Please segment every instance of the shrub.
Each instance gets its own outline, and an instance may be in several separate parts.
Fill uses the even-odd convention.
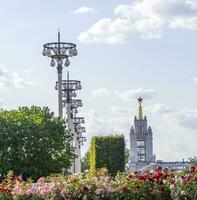
[[[89,159],[90,167],[90,171],[93,175],[97,169],[103,168],[107,168],[109,172],[112,176],[114,176],[119,172],[123,172],[125,167],[125,145],[124,136],[120,135],[116,135],[112,136],[99,136],[93,137],[91,142]]]

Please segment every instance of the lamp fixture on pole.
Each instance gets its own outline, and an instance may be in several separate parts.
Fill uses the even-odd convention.
[[[63,117],[63,113],[62,96],[62,75],[63,65],[67,68],[70,64],[69,58],[77,55],[78,53],[76,48],[76,44],[71,43],[63,42],[60,41],[60,31],[58,31],[58,42],[47,43],[43,45],[43,53],[42,51],[43,56],[45,56],[51,58],[51,62],[50,63],[51,67],[53,67],[57,66],[58,80],[58,103],[59,117]]]

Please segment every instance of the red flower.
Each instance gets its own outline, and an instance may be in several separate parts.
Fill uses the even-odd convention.
[[[159,184],[162,185],[163,185],[163,181],[160,181]]]
[[[137,178],[140,180],[146,181],[144,180],[146,180],[146,176],[144,175],[145,176],[142,175]]]
[[[153,177],[148,177],[148,179],[150,182],[154,182],[154,181]]]
[[[167,174],[169,173],[164,173],[163,177],[166,179],[169,175]]]
[[[158,179],[154,179],[154,180],[157,184],[159,181]]]
[[[161,191],[164,191],[164,187],[162,185],[160,188]]]
[[[153,189],[151,188],[150,187],[148,191],[151,193],[153,192]]]
[[[129,180],[133,177],[131,173],[129,176],[128,174],[128,178]]]
[[[128,187],[126,186],[123,187],[123,192],[128,193],[129,191]]]
[[[163,174],[162,172],[158,172],[156,173],[155,174],[154,178],[158,180],[160,179],[161,176],[162,178]]]
[[[86,192],[90,191],[89,190],[88,187],[84,186],[83,190]]]

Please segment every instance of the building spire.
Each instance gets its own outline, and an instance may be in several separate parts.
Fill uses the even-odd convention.
[[[69,69],[67,72],[67,81],[69,81]]]
[[[138,110],[139,108],[138,113],[138,120],[143,120],[143,116],[142,103],[143,99],[140,97],[137,99],[139,104],[139,106]]]

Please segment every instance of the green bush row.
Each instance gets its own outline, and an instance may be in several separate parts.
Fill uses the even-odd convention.
[[[90,168],[90,172],[94,174],[97,169],[103,168],[103,167],[108,169],[109,173],[113,176],[114,176],[119,172],[123,172],[125,168],[125,143],[124,136],[122,135],[113,135],[111,136],[97,136],[93,137],[91,141],[89,158]]]

